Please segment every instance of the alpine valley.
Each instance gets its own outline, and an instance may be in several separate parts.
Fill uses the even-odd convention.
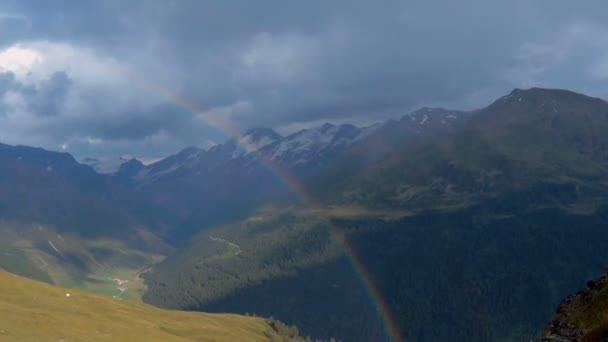
[[[533,88],[517,89],[479,110],[469,111],[423,108],[398,118],[366,127],[327,124],[283,136],[268,128],[254,128],[233,139],[207,149],[191,147],[149,165],[124,157],[104,161],[88,158],[80,163],[69,154],[22,146],[0,145],[0,269],[54,285],[73,288],[87,301],[121,305],[120,301],[142,302],[167,309],[274,317],[314,338],[350,341],[523,341],[538,338],[561,300],[604,272],[608,264],[608,116],[608,102],[565,90]],[[244,335],[289,339],[299,335],[283,324],[251,317],[192,314],[202,325],[231,319]],[[60,291],[49,285],[2,273],[0,277],[24,282],[5,291]],[[606,326],[606,315],[576,313],[575,321],[586,331]],[[139,303],[128,310],[158,310]],[[107,296],[87,295],[83,290]]]

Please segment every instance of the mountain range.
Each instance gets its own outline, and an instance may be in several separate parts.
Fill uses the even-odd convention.
[[[517,89],[479,110],[467,112],[425,107],[397,119],[366,127],[328,124],[283,136],[268,128],[255,128],[210,149],[190,147],[150,165],[126,157],[109,169],[90,159],[83,166],[68,154],[20,146],[0,145],[0,200],[1,268],[60,285],[76,286],[107,294],[117,293],[112,278],[146,280],[128,293],[148,303],[167,308],[275,316],[317,338],[334,337],[349,341],[386,339],[386,317],[390,317],[404,339],[420,341],[526,340],[536,336],[562,298],[586,281],[601,273],[608,261],[604,246],[608,241],[608,102],[561,89]],[[363,272],[373,282],[391,314],[379,315],[359,275]],[[316,207],[308,207],[280,175],[287,173],[299,181]]]
[[[398,121],[391,121],[362,128],[347,124],[341,125],[326,124],[318,127],[302,130],[284,137],[268,128],[256,128],[248,130],[240,138],[234,138],[205,150],[194,147],[188,147],[173,155],[147,166],[136,160],[123,159],[123,164],[110,176],[118,183],[126,186],[181,218],[179,229],[171,237],[174,243],[181,243],[202,228],[238,218],[244,218],[266,201],[277,194],[284,194],[283,199],[291,202],[295,200],[289,190],[286,183],[277,177],[276,168],[302,179],[308,178],[356,146],[376,146],[374,154],[360,161],[371,164],[390,150],[390,146],[421,139],[452,130],[461,125],[469,117],[468,113],[432,108],[424,108],[403,117]]]
[[[381,340],[383,323],[374,315],[368,296],[343,249],[327,231],[339,229],[385,296],[406,339],[421,341],[457,341],[520,340],[534,337],[562,297],[602,270],[608,259],[601,246],[607,242],[606,197],[607,154],[605,133],[608,129],[608,105],[605,101],[566,91],[535,88],[527,90],[517,89],[480,110],[454,115],[461,120],[450,126],[425,118],[425,113],[449,113],[425,109],[383,125],[305,177],[305,186],[326,209],[322,213],[293,208],[283,212],[276,209],[256,211],[242,220],[201,232],[189,239],[188,244],[144,275],[149,287],[144,299],[159,306],[187,309],[275,314],[318,337],[336,336],[349,340],[371,335]],[[230,254],[230,246],[217,241],[217,237],[240,247],[238,255]],[[423,123],[438,123],[425,131]],[[320,215],[332,222],[314,219]]]

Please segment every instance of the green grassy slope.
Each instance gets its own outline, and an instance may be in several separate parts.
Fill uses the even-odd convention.
[[[0,246],[0,269],[3,269],[13,273],[17,273],[30,278],[49,283],[53,283],[51,276],[31,259],[27,255],[22,249],[10,246]]]
[[[271,323],[261,318],[224,314],[190,313],[164,310],[141,304],[126,303],[118,300],[72,289],[59,288],[0,271],[0,337],[0,341],[55,341],[59,340],[80,341],[242,341],[285,341],[292,340],[285,336],[280,336]]]
[[[162,260],[164,255],[136,248],[123,241],[114,238],[92,237],[85,237],[72,233],[60,233],[52,227],[39,224],[0,224],[0,268],[14,273],[60,286],[76,287],[98,293],[130,300],[140,301],[143,290],[143,284],[137,274],[147,267]],[[118,281],[125,281],[123,286],[118,285]],[[146,231],[141,233],[146,237]]]

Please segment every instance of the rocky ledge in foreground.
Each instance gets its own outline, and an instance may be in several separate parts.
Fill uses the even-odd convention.
[[[568,341],[585,342],[608,341],[608,274],[604,274],[598,281],[588,281],[585,289],[580,291],[574,295],[567,297],[559,306],[553,318],[544,329],[542,336],[537,342],[564,342]]]

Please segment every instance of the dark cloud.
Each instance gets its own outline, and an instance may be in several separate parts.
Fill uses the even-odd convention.
[[[67,96],[68,91],[72,85],[72,81],[65,72],[55,72],[47,79],[42,80],[38,85],[30,84],[25,84],[17,80],[14,73],[10,72],[0,72],[0,98],[10,92],[11,92],[21,97],[25,105],[31,113],[40,116],[52,116],[59,115],[63,109]],[[5,112],[11,108],[5,103],[3,103]]]
[[[212,110],[243,128],[264,125],[276,127],[332,120],[367,122],[400,115],[418,106],[435,105],[468,109],[482,106],[514,87],[541,86],[569,88],[599,96],[608,96],[608,26],[604,17],[608,7],[605,1],[590,0],[583,6],[575,2],[554,0],[494,2],[482,0],[454,1],[440,0],[412,1],[314,0],[302,2],[271,1],[257,2],[242,0],[210,1],[187,0],[179,1],[40,1],[8,0],[0,9],[0,28],[14,27],[12,38],[0,38],[0,46],[30,41],[63,42],[122,64],[155,90],[146,96],[137,95],[139,90],[127,81],[112,84],[114,92],[94,88],[82,90],[82,82],[68,69],[35,85],[35,96],[28,99],[33,112],[48,114],[40,128],[53,127],[48,140],[56,144],[71,137],[96,137],[106,144],[149,139],[162,136],[174,146],[198,143],[206,139],[222,139],[221,135],[198,119],[173,105],[161,94],[171,92],[186,98],[201,110]],[[80,110],[78,114],[56,115],[67,107]],[[160,143],[139,146],[148,154]],[[9,84],[0,77],[0,92]],[[77,104],[85,100],[91,105],[85,109]],[[49,114],[55,114],[56,122],[48,122]],[[77,93],[79,101],[70,98],[69,93]]]
[[[135,109],[122,113],[117,117],[107,121],[103,116],[91,116],[85,117],[77,123],[78,129],[84,129],[91,132],[92,136],[98,137],[108,140],[120,139],[129,140],[137,140],[163,133],[184,138],[187,137],[200,136],[207,131],[204,124],[201,120],[191,113],[169,105],[161,105],[153,108],[142,110]]]
[[[47,79],[42,81],[37,87],[33,86],[25,87],[23,89],[27,103],[31,111],[37,115],[42,116],[55,116],[60,114],[63,110],[66,99],[73,82],[64,71],[54,73]]]

